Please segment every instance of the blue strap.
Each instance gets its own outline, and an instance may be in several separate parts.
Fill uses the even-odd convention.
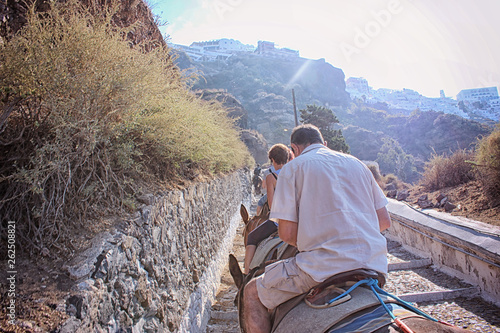
[[[394,321],[396,318],[392,312],[381,298],[379,294],[390,297],[398,301],[404,306],[410,310],[428,319],[437,322],[439,321],[413,306],[412,304],[401,299],[393,295],[382,289],[378,285],[378,281],[372,278],[368,278],[357,282],[346,291],[342,294],[329,301],[328,304],[330,304],[343,297],[344,297],[355,289],[359,286],[364,284],[370,287],[381,304]]]

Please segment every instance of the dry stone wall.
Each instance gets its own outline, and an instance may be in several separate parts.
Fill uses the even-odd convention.
[[[159,196],[146,196],[142,198],[146,203],[133,221],[124,222],[115,228],[94,238],[92,246],[72,261],[66,268],[76,282],[77,289],[66,301],[66,309],[71,315],[59,332],[204,332],[210,316],[210,310],[236,229],[240,222],[239,211],[240,204],[249,205],[251,197],[250,171],[243,170],[207,183],[199,183],[184,190],[172,191]]]

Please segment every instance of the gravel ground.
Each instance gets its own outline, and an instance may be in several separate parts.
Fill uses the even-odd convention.
[[[479,298],[465,298],[461,297],[446,301],[413,303],[420,309],[437,319],[448,322],[456,326],[468,329],[472,332],[483,333],[500,333],[500,308],[486,302]],[[440,291],[471,287],[470,285],[451,277],[436,270],[432,267],[409,270],[394,271],[389,273],[388,280],[384,289],[391,293],[398,295],[421,292]],[[237,310],[233,303],[236,290],[226,266],[226,271],[223,275],[221,286],[218,292],[217,300],[212,309],[213,315],[206,333],[235,333],[239,331],[236,312]],[[404,250],[397,242],[388,241],[389,254],[388,259],[389,263],[404,262],[421,259]],[[233,246],[233,251],[238,259],[242,262],[244,250],[240,235],[238,233]]]

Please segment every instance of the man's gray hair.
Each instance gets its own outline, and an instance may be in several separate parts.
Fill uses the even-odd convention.
[[[291,135],[291,143],[299,145],[319,143],[324,144],[324,140],[320,131],[317,127],[311,124],[304,124],[294,128]]]

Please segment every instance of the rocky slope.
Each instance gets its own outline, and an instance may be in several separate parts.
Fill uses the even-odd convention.
[[[134,26],[134,30],[128,33],[127,38],[133,45],[143,44],[143,47],[147,50],[162,45],[166,44],[157,25],[154,17],[148,5],[141,0],[124,0],[119,2],[119,7],[118,11],[113,17],[113,24],[118,27],[122,28]],[[9,35],[14,34],[26,23],[26,14],[32,4],[35,3],[35,10],[42,12],[48,9],[49,4],[48,0],[35,1],[31,0],[23,1],[13,0],[0,1],[0,40],[7,39]],[[110,3],[104,0],[74,0],[80,2],[84,8],[89,8],[96,13],[103,11]],[[65,2],[69,0],[58,0],[61,2]]]
[[[480,181],[473,181],[454,187],[450,187],[430,192],[425,190],[424,187],[416,185],[409,188],[408,192],[409,196],[404,200],[418,208],[419,197],[426,196],[428,201],[435,205],[438,203],[438,198],[446,197],[455,207],[450,213],[451,215],[464,217],[473,220],[497,226],[500,226],[500,206],[492,207],[491,203],[485,195]],[[438,208],[432,208],[440,211],[446,211],[443,206]]]
[[[191,68],[190,73],[196,72],[203,77],[194,85],[193,89],[223,89],[236,97],[248,112],[248,128],[254,129],[260,132],[270,144],[289,141],[289,130],[295,126],[292,99],[292,88],[295,92],[297,108],[303,108],[308,104],[347,106],[351,100],[345,90],[345,76],[341,69],[336,68],[322,59],[318,60],[313,60],[301,58],[281,59],[263,57],[251,54],[241,55],[234,55],[226,61],[200,63],[192,62],[182,52],[178,52],[179,56],[177,63],[181,69]]]

